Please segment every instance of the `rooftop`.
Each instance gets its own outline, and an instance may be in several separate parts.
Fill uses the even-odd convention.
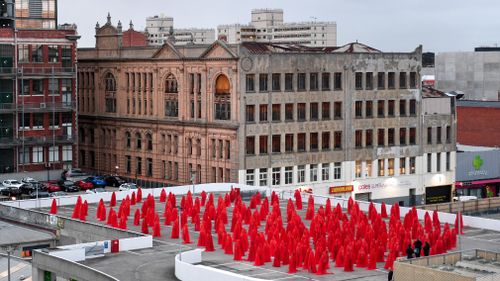
[[[457,102],[457,107],[473,107],[492,108],[500,108],[500,101],[490,101],[470,100],[460,100],[458,101]]]
[[[0,221],[0,246],[6,245],[19,244],[27,244],[35,242],[43,241],[52,240],[56,238],[54,234],[47,232],[19,226],[8,223],[4,221]]]

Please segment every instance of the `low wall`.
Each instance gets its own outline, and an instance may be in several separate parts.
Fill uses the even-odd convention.
[[[194,265],[202,261],[202,249],[196,249],[194,250],[184,252],[175,256],[175,275],[179,280],[186,281],[199,281],[201,278],[205,281],[264,281],[264,279],[260,279],[242,275],[202,265]]]
[[[73,261],[48,254],[38,250],[34,250],[32,262],[33,273],[32,280],[37,281],[44,280],[44,271],[57,272],[57,276],[69,280],[73,279],[81,281],[119,281],[118,279],[99,271]]]
[[[405,263],[395,262],[394,267],[394,280],[401,281],[419,281],[423,280],[436,281],[447,281],[451,280],[456,281],[476,281],[475,277],[468,277],[453,273],[433,269],[423,266]]]
[[[490,198],[485,198],[473,200],[457,202],[437,204],[427,205],[419,207],[426,210],[431,210],[431,211],[435,210],[443,212],[455,213],[458,211],[465,213],[471,213],[484,212],[490,210],[496,210],[500,209],[500,197],[494,197]]]

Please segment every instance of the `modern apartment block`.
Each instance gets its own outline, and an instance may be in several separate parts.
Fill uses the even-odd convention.
[[[420,81],[421,47],[410,53],[385,53],[359,43],[352,43],[341,47],[319,48],[282,44],[246,43],[232,45],[217,41],[210,45],[175,46],[169,42],[161,47],[123,47],[121,33],[109,22],[96,30],[96,48],[79,49],[79,125],[79,158],[81,168],[101,173],[117,172],[127,177],[172,184],[219,182],[237,182],[250,185],[279,187],[292,190],[298,187],[312,188],[313,192],[375,201],[400,202],[405,205],[421,203],[426,192],[433,195],[432,202],[449,200],[454,177],[455,146],[454,99],[431,91],[423,94]]]
[[[251,11],[251,22],[246,25],[240,24],[218,25],[218,39],[231,44],[237,43],[248,42],[274,43],[297,44],[306,46],[325,47],[332,47],[337,45],[337,27],[335,22],[315,22],[285,23],[283,19],[283,9],[256,9]]]
[[[0,20],[0,152],[2,156],[0,160],[0,173],[61,169],[71,167],[73,159],[73,149],[76,120],[76,86],[75,81],[76,41],[79,37],[74,25],[57,26],[57,0],[21,0],[17,1],[1,1],[3,11]]]
[[[171,32],[175,39],[174,45],[197,44],[212,44],[215,40],[215,29],[192,28],[174,29],[174,21],[172,17],[158,16],[154,16],[146,18],[146,31],[148,38],[148,44],[160,46],[167,42],[167,40]]]

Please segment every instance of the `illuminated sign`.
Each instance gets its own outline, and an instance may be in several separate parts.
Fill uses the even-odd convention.
[[[344,186],[340,186],[332,187],[329,188],[329,192],[330,194],[339,193],[352,192],[353,190],[353,185],[348,185]]]

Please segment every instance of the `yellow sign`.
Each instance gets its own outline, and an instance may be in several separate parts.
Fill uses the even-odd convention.
[[[329,192],[330,194],[339,193],[352,192],[353,190],[353,185],[348,185],[344,186],[340,186],[332,187],[329,188]]]

